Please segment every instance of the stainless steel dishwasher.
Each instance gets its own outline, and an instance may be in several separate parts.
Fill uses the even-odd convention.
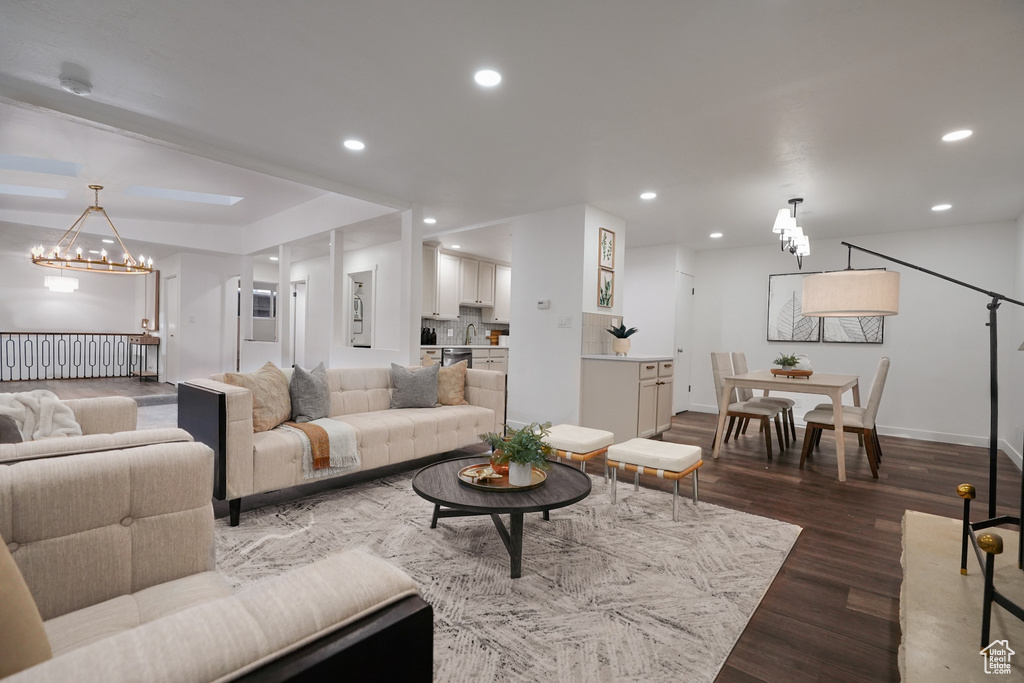
[[[442,348],[442,366],[445,367],[453,365],[464,360],[467,360],[467,368],[472,368],[473,364],[472,359],[472,350],[467,348]]]

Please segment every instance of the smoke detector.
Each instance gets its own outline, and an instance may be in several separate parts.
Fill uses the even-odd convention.
[[[60,79],[60,85],[62,89],[70,93],[80,96],[89,96],[91,93],[91,85],[67,76],[62,76]]]

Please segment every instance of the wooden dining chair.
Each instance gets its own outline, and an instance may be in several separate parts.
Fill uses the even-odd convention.
[[[796,438],[794,408],[796,402],[792,399],[775,396],[754,396],[752,390],[748,388],[738,389],[738,400],[742,402],[750,401],[778,405],[782,410],[782,421],[788,447],[790,436],[795,444]],[[744,351],[731,353],[733,370],[735,374],[745,374],[749,371]]]
[[[862,435],[870,467],[874,478],[878,478],[877,468],[881,458],[881,449],[875,425],[876,417],[890,364],[890,359],[884,356],[879,362],[866,406],[862,408],[843,406],[843,430]],[[822,431],[826,429],[835,430],[832,405],[822,404],[817,408],[809,412],[804,418],[806,425],[800,463],[801,469],[814,447],[819,444]]]
[[[774,419],[780,452],[784,449],[784,440],[780,418],[781,408],[776,405],[757,403],[747,403],[738,401],[735,389],[727,399],[728,405],[722,405],[722,393],[724,386],[724,377],[734,374],[730,352],[711,352],[716,398],[720,411],[726,408],[729,421],[722,441],[726,444],[737,418],[760,421],[764,435],[768,460],[772,460],[771,420]]]

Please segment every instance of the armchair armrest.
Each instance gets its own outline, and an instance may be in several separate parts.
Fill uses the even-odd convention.
[[[81,427],[83,435],[100,434],[109,434],[117,432],[136,430],[137,426],[137,404],[133,398],[121,396],[101,397],[79,399],[68,399],[61,402],[70,407],[75,414],[75,418]]]
[[[209,379],[196,379],[178,384],[178,426],[192,434],[194,439],[213,448],[215,470],[214,495],[221,500],[239,499],[255,492],[253,477],[253,439],[252,394],[248,389]]]
[[[281,680],[304,674],[315,677],[329,671],[343,671],[348,680],[364,680],[352,672],[365,671],[378,680],[432,680],[432,609],[420,599],[411,578],[389,563],[360,551],[348,551],[244,588],[235,595],[195,606],[58,656],[9,678],[5,682],[69,680],[107,682],[149,680],[224,680],[248,674],[251,680]],[[364,629],[381,619],[381,628],[370,634]]]

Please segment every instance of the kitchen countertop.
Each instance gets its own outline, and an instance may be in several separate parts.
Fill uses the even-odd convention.
[[[495,349],[509,349],[505,346],[486,344],[438,344],[436,345],[421,345],[420,349],[441,349],[445,348],[468,349],[482,348]]]
[[[617,361],[640,362],[659,362],[672,361],[675,359],[671,356],[618,356],[611,354],[603,355],[585,355],[580,358],[587,360]]]

